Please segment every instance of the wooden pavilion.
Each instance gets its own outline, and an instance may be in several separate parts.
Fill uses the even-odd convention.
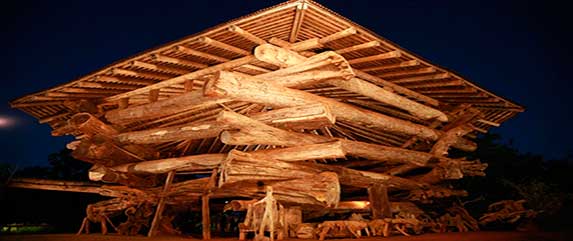
[[[11,107],[20,109],[52,127],[52,136],[73,135],[76,139],[67,145],[76,159],[91,163],[90,180],[109,183],[103,186],[41,180],[18,180],[12,186],[97,193],[114,198],[88,208],[88,220],[95,221],[131,208],[142,208],[145,202],[156,208],[150,233],[154,233],[165,206],[202,205],[204,227],[209,227],[209,199],[264,198],[266,185],[272,187],[274,198],[286,208],[298,206],[304,215],[317,215],[348,207],[349,201],[368,200],[372,219],[391,217],[395,203],[416,203],[466,194],[465,190],[452,190],[446,180],[484,174],[485,165],[478,161],[451,157],[447,152],[453,148],[468,152],[476,149],[474,138],[523,111],[523,107],[481,88],[454,72],[433,64],[322,6],[310,0],[296,0],[286,2],[225,23],[176,41],[122,60],[68,83],[22,97],[11,102]],[[204,228],[204,238],[210,238],[209,228]]]

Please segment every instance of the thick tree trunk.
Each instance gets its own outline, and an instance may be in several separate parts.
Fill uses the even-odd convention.
[[[71,117],[67,124],[73,128],[78,130],[84,134],[90,136],[96,135],[96,134],[108,137],[111,137],[119,133],[116,129],[106,124],[91,114],[87,113],[78,113]]]
[[[275,181],[288,180],[296,177],[301,178],[309,178],[321,172],[333,172],[337,174],[340,181],[346,185],[364,188],[367,188],[374,184],[379,183],[385,184],[396,189],[414,189],[423,188],[427,186],[426,184],[398,177],[371,172],[355,170],[339,166],[322,164],[302,163],[295,163],[283,162],[270,159],[258,159],[251,156],[250,154],[237,151],[232,151],[229,155],[226,162],[222,164],[221,175],[219,186],[221,186],[225,183],[229,183],[252,180],[256,182],[259,181]]]
[[[434,145],[430,153],[440,156],[447,156],[449,148],[454,145],[462,145],[467,142],[463,140],[463,136],[473,131],[473,129],[468,125],[463,125],[456,127],[449,130],[443,135],[440,138]]]
[[[359,108],[351,105],[345,104],[329,98],[319,96],[303,91],[292,89],[252,77],[221,71],[208,81],[204,89],[204,94],[208,96],[222,98],[228,98],[236,100],[263,104],[278,107],[288,107],[319,103],[321,103],[329,107],[337,119],[348,121],[360,125],[379,129],[395,133],[417,136],[422,139],[429,140],[437,140],[440,134],[440,132],[427,127]]]
[[[260,144],[280,146],[295,146],[331,142],[337,140],[341,141],[343,149],[348,155],[365,158],[382,162],[388,162],[409,163],[418,166],[425,166],[434,159],[440,159],[449,160],[446,158],[440,158],[428,153],[413,151],[404,149],[342,139],[331,138],[324,136],[292,132],[268,126],[263,123],[233,112],[224,111],[219,114],[217,120],[239,129],[239,131],[226,131],[221,134],[221,142],[232,145],[249,145]]]
[[[336,206],[339,200],[340,190],[337,174],[328,172],[325,173],[316,167],[301,165],[269,159],[260,159],[252,157],[250,154],[238,151],[230,151],[229,156],[221,166],[221,172],[219,180],[219,185],[220,189],[215,192],[215,195],[221,195],[225,194],[231,196],[235,195],[253,197],[258,197],[264,195],[264,186],[269,185],[273,187],[273,194],[277,200],[297,204],[315,205],[326,206]]]
[[[229,100],[204,96],[200,90],[197,90],[170,98],[142,105],[108,111],[105,115],[106,119],[113,124],[124,125],[133,122],[146,120],[170,115],[194,108],[205,107],[211,105],[228,101]]]
[[[431,184],[436,184],[445,180],[451,180],[460,179],[466,176],[485,176],[484,172],[487,167],[487,163],[482,163],[478,161],[467,161],[463,159],[457,159],[455,160],[451,159],[451,160],[438,163],[431,171],[427,173],[416,178],[415,179],[419,181]]]
[[[216,121],[201,121],[199,122],[168,127],[123,133],[116,136],[114,139],[121,143],[153,144],[172,141],[200,139],[208,138],[217,136],[223,130],[233,128],[227,124]],[[313,105],[297,106],[264,112],[260,112],[250,116],[252,118],[274,126],[290,129],[317,129],[326,126],[334,125],[335,119],[330,110],[325,106],[321,104],[315,104]]]
[[[122,172],[143,173],[150,173],[157,174],[166,173],[172,171],[202,171],[211,170],[219,166],[221,162],[226,158],[226,154],[200,154],[202,155],[187,156],[163,159],[125,164],[112,167],[112,169]]]
[[[317,144],[302,145],[284,148],[279,148],[249,152],[254,158],[267,158],[282,161],[289,162],[311,160],[327,159],[340,158],[344,158],[346,154],[341,141],[332,141],[334,142],[329,142]]]
[[[440,111],[408,99],[378,86],[357,78],[346,78],[342,79],[338,79],[330,80],[328,83],[346,90],[366,96],[376,100],[407,111],[413,115],[425,120],[432,119],[436,119],[443,122],[448,121],[447,116]],[[307,62],[313,58],[317,58],[318,54],[307,59],[293,51],[267,44],[259,45],[255,50],[255,57],[261,61],[280,66],[292,66]],[[322,53],[322,55],[330,55],[332,59],[339,58],[343,59],[343,57],[331,51]],[[278,82],[284,86],[291,87],[288,81]],[[340,65],[349,66],[347,62],[339,60]],[[256,78],[266,79],[264,75],[260,75]]]
[[[72,156],[77,159],[88,162],[93,163],[101,164],[105,166],[113,166],[125,163],[136,162],[155,159],[157,158],[157,153],[150,148],[145,148],[138,145],[118,145],[113,141],[105,136],[95,135],[95,136],[81,140],[80,144],[76,146],[75,150],[72,152]]]
[[[187,156],[163,159],[124,164],[112,167],[110,169],[117,172],[140,174],[159,174],[166,173],[170,171],[177,171],[181,172],[190,171],[202,171],[211,170],[219,166],[228,154],[200,154],[202,155]],[[249,152],[249,154],[256,158],[265,158],[289,162],[309,160],[335,158],[342,158],[346,156],[340,141],[333,142],[298,146],[286,148],[279,148]]]

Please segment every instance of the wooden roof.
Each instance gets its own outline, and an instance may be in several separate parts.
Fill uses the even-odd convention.
[[[327,50],[333,50],[345,57],[361,78],[380,86],[388,86],[401,95],[449,114],[458,105],[468,105],[478,110],[484,115],[472,124],[482,132],[505,121],[523,111],[524,107],[477,86],[454,72],[433,64],[322,6],[314,2],[306,0],[297,0],[283,3],[228,22],[176,41],[125,59],[65,84],[22,97],[11,102],[12,107],[19,109],[54,127],[74,114],[69,111],[69,102],[85,99],[98,103],[100,108],[107,110],[116,108],[120,100],[128,100],[130,106],[147,103],[150,91],[158,91],[159,100],[183,94],[185,90],[184,82],[188,79],[187,75],[202,69],[231,61],[244,62],[231,70],[246,74],[255,75],[277,70],[277,66],[270,65],[251,58],[254,47],[266,42],[277,44],[290,44],[303,53],[317,53]],[[313,93],[333,98],[392,116],[429,126],[433,123],[425,121],[366,97],[330,86],[306,90]],[[126,130],[138,130],[155,127],[169,126],[206,118],[223,108],[242,110],[253,107],[243,103],[233,103],[226,106],[214,105],[212,109],[192,111],[141,123],[131,123]],[[346,129],[368,139],[375,139],[384,144],[399,146],[411,138],[382,132],[374,135],[364,128],[340,123],[339,128]],[[193,89],[201,88],[204,82],[195,79]],[[202,142],[198,146],[210,145]]]

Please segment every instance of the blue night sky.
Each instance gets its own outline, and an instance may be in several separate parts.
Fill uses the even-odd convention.
[[[432,62],[453,70],[485,88],[525,106],[526,112],[507,122],[495,130],[522,152],[542,154],[548,158],[560,158],[573,151],[572,130],[570,123],[573,118],[570,74],[573,38],[569,24],[573,19],[567,7],[546,1],[325,1],[318,1],[329,8]],[[65,147],[70,137],[51,137],[49,126],[38,124],[36,120],[20,111],[10,109],[8,102],[23,95],[67,82],[100,68],[112,62],[272,5],[282,1],[39,1],[20,0],[10,6],[4,1],[0,7],[1,63],[2,72],[0,94],[0,163],[17,163],[21,166],[47,165],[47,156]]]

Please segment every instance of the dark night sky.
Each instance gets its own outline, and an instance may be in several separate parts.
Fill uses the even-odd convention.
[[[569,24],[573,19],[567,7],[544,1],[492,1],[488,2],[446,1],[324,1],[319,2],[346,17],[436,64],[452,69],[483,87],[526,106],[528,110],[496,130],[520,150],[544,155],[549,158],[558,158],[573,152],[572,131],[569,125],[573,118],[570,75],[573,38]],[[0,5],[1,78],[0,99],[0,163],[18,163],[22,166],[47,164],[47,155],[63,148],[70,138],[51,137],[49,126],[39,124],[31,117],[17,110],[11,110],[7,102],[23,95],[67,82],[120,59],[272,5],[281,1],[133,1],[129,4],[125,1],[31,1],[21,0],[15,5],[8,5],[4,0]],[[12,120],[12,125],[2,124],[2,120]]]

